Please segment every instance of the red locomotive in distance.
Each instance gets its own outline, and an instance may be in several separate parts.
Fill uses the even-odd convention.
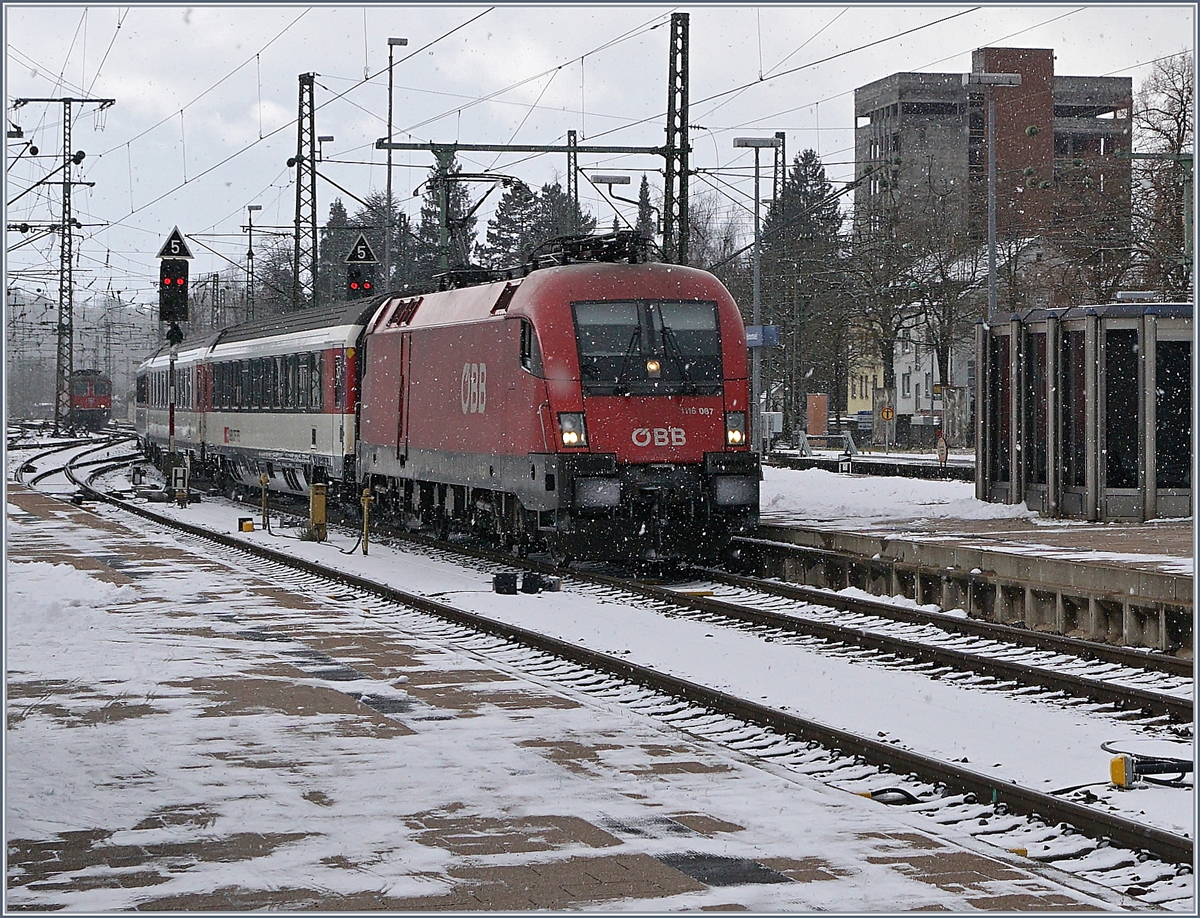
[[[442,534],[463,527],[520,549],[547,547],[562,558],[617,561],[718,559],[735,536],[758,526],[759,465],[747,438],[748,390],[745,330],[737,306],[723,285],[707,271],[645,261],[640,235],[619,233],[560,240],[522,275],[516,272],[422,295],[393,294],[231,329],[177,355],[188,404],[177,408],[176,446],[192,454],[193,472],[206,471],[226,487],[257,482],[264,471],[274,488],[302,493],[307,483],[326,477],[343,500],[357,502],[363,488],[371,488],[377,513],[411,528],[427,526]],[[151,404],[167,359],[162,353],[139,369],[137,428],[152,452],[165,445],[164,406]],[[304,368],[303,381],[292,369],[299,360]]]
[[[70,380],[70,407],[71,426],[93,431],[98,430],[108,424],[111,416],[112,404],[112,380],[95,368],[73,371]]]

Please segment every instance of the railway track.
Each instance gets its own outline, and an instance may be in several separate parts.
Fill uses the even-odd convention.
[[[1038,859],[1106,883],[1134,894],[1152,889],[1163,902],[1186,896],[1194,847],[1192,839],[1070,799],[1004,782],[984,773],[812,720],[603,652],[472,612],[448,603],[318,565],[220,533],[207,531],[119,499],[112,502],[144,517],[221,546],[224,551],[257,556],[256,570],[303,585],[320,581],[327,596],[329,582],[388,603],[400,614],[432,615],[454,638],[518,662],[522,667],[580,690],[621,703],[750,755],[810,774],[837,786],[888,802],[902,802],[945,824],[959,824],[977,836],[1014,851],[1039,846]],[[781,622],[777,611],[763,619],[763,612],[711,597],[681,595],[678,590],[642,584],[641,599],[675,607],[680,615],[735,616],[746,624],[778,633],[793,622]],[[629,583],[590,574],[593,589],[629,591]],[[513,557],[475,554],[494,568],[513,567]],[[1133,694],[1121,707],[1144,709],[1148,702]],[[834,640],[843,645],[848,633],[836,630]]]
[[[1192,678],[1196,667],[1193,660],[1145,650],[1073,638],[1042,631],[904,606],[884,601],[847,595],[817,588],[742,576],[712,569],[705,569],[699,572],[705,578],[727,586],[748,588],[809,604],[826,605],[844,612],[915,624],[930,624],[956,634],[1033,648],[1050,653],[1066,654],[1084,659]]]
[[[896,665],[926,665],[958,673],[971,673],[993,679],[995,688],[1036,687],[1081,702],[1107,704],[1126,712],[1169,717],[1174,723],[1187,724],[1193,720],[1193,683],[1191,661],[917,609],[703,569],[700,582],[681,589],[584,570],[572,570],[572,579],[621,595],[634,594],[663,608],[750,625],[776,640],[780,635],[818,638],[832,645],[855,646],[876,655],[892,655]],[[493,551],[455,546],[452,551],[504,566],[517,566],[546,575],[555,572],[555,567]],[[407,535],[397,538],[432,548],[448,549],[446,543],[420,536]],[[721,585],[731,588],[725,596],[708,595]]]

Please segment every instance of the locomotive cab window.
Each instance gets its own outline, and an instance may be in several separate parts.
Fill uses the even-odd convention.
[[[722,377],[721,345],[716,304],[710,301],[586,301],[573,304],[582,381],[586,395],[718,394]]]
[[[520,355],[521,366],[532,375],[539,377],[543,376],[541,354],[536,334],[532,325],[529,321],[522,319],[521,324]]]

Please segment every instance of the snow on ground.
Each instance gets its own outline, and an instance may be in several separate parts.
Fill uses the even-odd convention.
[[[10,614],[6,616],[6,653],[11,679],[39,678],[50,696],[70,689],[73,705],[93,699],[100,717],[91,729],[54,730],[41,698],[18,699],[11,706],[7,769],[9,831],[33,838],[111,821],[114,798],[141,820],[173,801],[213,800],[218,827],[271,834],[304,824],[312,806],[305,794],[318,789],[342,817],[328,837],[309,836],[301,848],[268,858],[270,884],[348,853],[365,858],[390,850],[377,882],[396,895],[424,895],[448,861],[412,841],[395,801],[417,801],[427,809],[464,802],[481,812],[497,794],[511,794],[511,774],[527,774],[512,805],[523,812],[544,813],[549,802],[584,791],[525,756],[479,764],[479,772],[459,772],[450,748],[490,749],[498,730],[521,739],[515,725],[489,717],[451,721],[444,734],[421,732],[395,769],[387,746],[362,738],[315,745],[336,719],[299,728],[310,762],[293,775],[254,768],[260,786],[249,784],[230,756],[275,761],[279,749],[298,748],[295,718],[221,716],[188,686],[213,669],[232,681],[255,673],[277,649],[268,643],[250,655],[236,633],[258,617],[278,617],[230,571],[152,564],[131,583],[111,583],[70,565],[27,561],[10,565],[6,578]],[[1193,793],[1151,788],[1126,796],[1106,788],[1107,755],[1098,747],[1106,740],[1146,753],[1190,754],[1190,744],[1166,744],[1140,728],[1081,710],[1026,703],[997,692],[962,690],[947,683],[767,643],[734,629],[659,616],[569,587],[564,593],[503,597],[492,594],[487,571],[465,571],[449,561],[372,543],[370,557],[355,551],[353,534],[338,530],[325,545],[304,541],[277,516],[266,533],[254,507],[210,499],[187,507],[155,506],[181,518],[235,533],[238,517],[251,516],[256,530],[238,537],[344,568],[640,662],[664,666],[682,676],[716,684],[806,716],[948,757],[965,758],[981,772],[1047,789],[1086,782],[1121,806],[1134,797],[1158,826],[1192,832]],[[952,514],[1012,513],[1012,508],[977,503],[968,484],[767,469],[763,504],[862,520]],[[705,801],[732,820],[740,812],[780,841],[793,836],[788,813],[802,801],[830,796],[816,784],[789,801],[783,789],[750,799],[733,799],[733,785],[705,786]],[[879,816],[869,803],[813,809],[805,804],[806,830],[834,858],[853,858],[841,830]],[[908,894],[882,884],[852,900],[763,899],[746,903],[756,910],[808,908],[875,910]],[[81,541],[72,546],[62,526],[29,517],[8,504],[8,527],[29,539],[59,538],[64,546],[101,559],[113,549]],[[558,712],[530,724],[526,742],[551,730],[582,737],[601,720],[612,730],[621,717],[596,710],[574,720]],[[188,540],[121,516],[133,539],[173,551],[187,550]],[[179,877],[184,887],[198,889],[214,881],[259,883],[243,869],[210,867]],[[330,629],[367,629],[382,623],[364,610],[341,610]],[[129,907],[131,896],[110,889],[87,900],[93,908]],[[608,797],[587,804],[589,818],[602,819],[628,805]],[[714,895],[672,900],[675,908],[711,907],[726,900]],[[193,619],[218,633],[218,642],[186,638]],[[404,684],[359,685],[359,690],[404,698]],[[322,870],[321,882],[353,887],[342,872]],[[715,850],[743,854],[740,845],[724,840]],[[102,517],[117,519],[118,512],[97,506]],[[116,839],[136,841],[128,827]]]
[[[764,520],[781,515],[797,521],[859,520],[866,525],[871,524],[932,518],[973,520],[1034,518],[1037,514],[1021,505],[994,504],[976,500],[974,483],[895,477],[844,475],[820,469],[794,470],[766,466],[761,487],[760,510]]]
[[[372,543],[368,557],[355,551],[354,536],[344,530],[332,533],[328,544],[304,541],[276,520],[270,534],[259,527],[260,513],[214,500],[188,506],[158,505],[163,513],[236,534],[238,516],[253,516],[255,530],[236,537],[348,571],[525,627],[721,688],[870,737],[880,734],[924,753],[952,759],[967,757],[983,772],[1035,788],[1051,789],[1089,781],[1105,782],[1108,756],[1099,749],[1104,741],[1127,742],[1140,751],[1149,739],[1140,728],[1114,724],[1107,714],[1097,716],[1035,703],[1027,706],[995,691],[966,691],[915,673],[871,667],[778,643],[763,644],[759,637],[728,628],[648,614],[644,608],[598,599],[567,584],[563,593],[508,597],[493,594],[488,570],[464,571],[456,562]],[[927,505],[930,494],[966,505],[975,499],[953,496],[952,483],[884,479],[899,484],[900,503],[910,509]],[[840,488],[839,506],[862,512],[871,506],[866,495],[874,491],[874,506],[894,498],[881,495],[880,479],[850,479],[829,475]],[[1179,821],[1177,791],[1144,795],[1148,812],[1157,824],[1173,831],[1191,831],[1191,818]],[[790,472],[781,479],[800,494],[810,493],[808,472]],[[1176,753],[1191,757],[1191,744],[1185,744]]]
[[[655,899],[616,899],[605,905],[627,911],[747,908],[753,911],[887,911],[960,908],[971,891],[944,891],[887,866],[876,847],[895,844],[879,831],[943,833],[917,816],[888,808],[693,741],[611,705],[542,706],[537,715],[484,703],[467,716],[440,716],[410,695],[404,679],[342,683],[279,669],[294,647],[331,645],[349,633],[411,644],[423,668],[477,669],[481,661],[411,633],[387,612],[313,591],[288,598],[213,558],[198,558],[194,541],[99,506],[100,529],[82,529],[62,515],[37,518],[8,503],[8,537],[75,557],[73,564],[23,560],[9,565],[6,630],[10,693],[6,767],[6,829],[9,839],[47,839],[69,832],[108,830],[129,863],[85,870],[77,885],[13,886],[9,903],[88,912],[126,910],[147,902],[232,888],[283,894],[300,887],[337,895],[434,896],[447,892],[455,872],[480,861],[422,841],[422,820],[464,816],[461,832],[485,845],[487,814],[515,821],[575,813],[595,824],[698,810],[751,828],[709,837],[627,837],[619,851],[653,856],[681,850],[758,860],[778,856],[820,858],[848,872],[851,881],[717,887]],[[682,633],[661,619],[575,593],[496,597],[486,576],[425,555],[372,545],[370,557],[353,553],[353,536],[339,531],[326,545],[302,541],[275,518],[275,534],[259,529],[239,537],[328,561],[431,595],[446,595],[496,613],[507,609],[574,639],[586,637],[615,652],[642,643],[670,646]],[[308,710],[275,710],[270,698],[327,699],[348,687],[412,703],[399,723],[309,703]],[[158,506],[189,520],[234,531],[238,516],[259,516],[244,506],[207,501],[184,508]],[[556,743],[598,745],[581,773],[559,767],[541,750]],[[137,882],[154,863],[138,853],[175,846],[187,860],[150,887]],[[803,673],[789,672],[770,691],[803,698]],[[691,643],[715,646],[703,625],[681,622]],[[1030,891],[1031,879],[991,882],[995,893]],[[666,751],[696,765],[656,775]],[[254,857],[228,856],[236,839],[254,839]],[[577,843],[549,857],[598,855]],[[277,640],[246,640],[247,628],[274,632]],[[102,882],[114,870],[129,873],[129,885]],[[1092,907],[1114,908],[1114,896],[1091,898]],[[141,560],[121,560],[117,544]]]

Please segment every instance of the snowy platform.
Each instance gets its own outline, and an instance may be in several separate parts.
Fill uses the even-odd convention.
[[[1190,655],[1193,642],[1193,522],[1191,518],[1138,524],[1098,523],[1043,519],[1027,508],[976,501],[972,484],[954,482],[856,476],[813,470],[799,471],[767,468],[762,486],[760,544],[751,550],[762,571],[795,582],[835,589],[858,587],[879,595],[898,595],[950,609],[960,608],[975,616],[1069,635]],[[829,561],[805,557],[813,549],[840,554]],[[847,565],[842,554],[862,559],[862,564]],[[773,549],[771,545],[795,545],[798,550]]]
[[[555,909],[885,912],[920,910],[1128,910],[1133,900],[972,840],[963,833],[820,784],[780,765],[767,765],[447,642],[417,616],[399,616],[350,597],[285,587],[205,551],[199,544],[105,509],[73,507],[10,484],[8,494],[6,816],[9,908],[94,912],[128,910],[507,910]],[[420,583],[431,579],[430,560],[372,545],[371,562]],[[240,512],[203,503],[188,513]]]

